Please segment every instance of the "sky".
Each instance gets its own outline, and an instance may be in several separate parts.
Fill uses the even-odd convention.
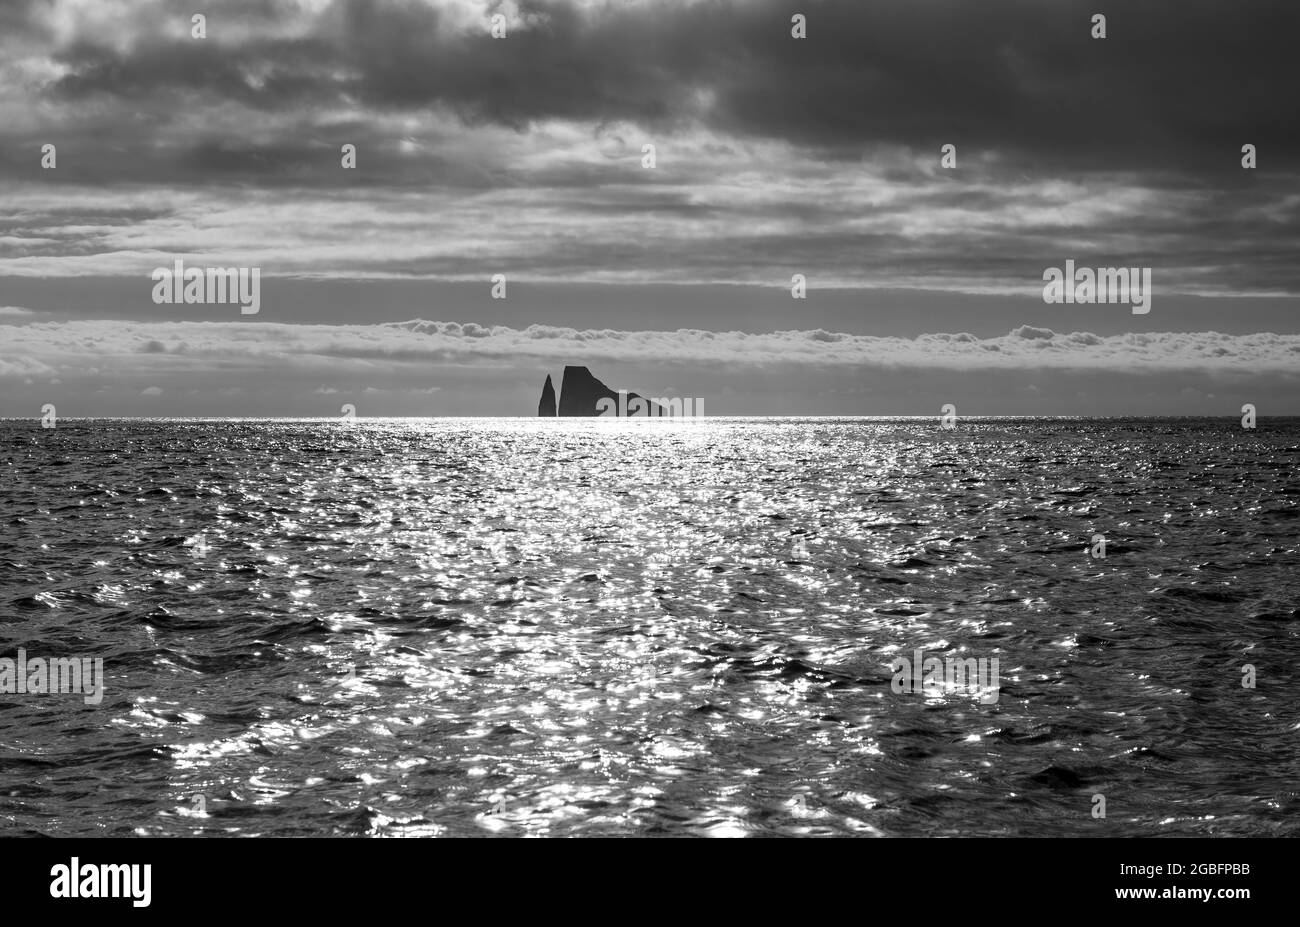
[[[1263,415],[1300,413],[1300,120],[1295,119],[1294,47],[1300,11],[1294,1],[1101,3],[1066,0],[623,0],[214,0],[202,4],[206,37],[194,37],[191,6],[158,0],[6,0],[0,6],[0,416],[36,416],[51,402],[63,417],[159,415],[336,416],[347,402],[366,415],[534,415],[543,377],[583,363],[608,384],[652,396],[700,397],[708,415],[938,414],[946,402],[965,414],[1237,416],[1248,401]],[[152,271],[184,265],[259,269],[259,312],[228,304],[155,304]],[[1151,269],[1150,312],[1115,303],[1046,304],[1043,274],[1066,265]],[[794,274],[807,279],[806,299],[791,298]],[[806,17],[806,39],[791,36],[793,14]],[[342,146],[355,145],[356,168],[342,167]],[[1093,38],[1097,11],[1106,13],[1106,38]],[[493,298],[493,275],[505,275],[505,299]],[[1256,167],[1242,167],[1245,144],[1255,146]]]

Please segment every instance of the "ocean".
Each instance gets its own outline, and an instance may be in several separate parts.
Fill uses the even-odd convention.
[[[1253,432],[1234,419],[964,419],[947,431],[936,417],[887,419],[536,420],[118,420],[0,421],[4,531],[0,539],[0,655],[12,661],[0,699],[0,825],[7,834],[56,835],[1098,835],[1297,835],[1300,758],[1299,419],[1261,419]],[[34,662],[102,660],[100,696],[33,689]],[[900,685],[899,658],[997,662],[995,679]]]

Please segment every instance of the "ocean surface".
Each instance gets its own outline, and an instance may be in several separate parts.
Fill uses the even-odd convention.
[[[0,832],[54,835],[1293,835],[1300,831],[1300,474],[1300,419],[1263,419],[1252,433],[1235,418],[1138,420],[966,419],[948,432],[929,419],[475,420],[235,421],[0,421],[0,656],[103,658],[105,689],[98,705],[75,694],[0,694]],[[996,699],[959,685],[896,693],[891,660],[924,656],[999,659]]]

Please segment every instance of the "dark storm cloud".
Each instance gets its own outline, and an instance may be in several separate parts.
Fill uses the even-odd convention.
[[[794,4],[779,0],[739,3],[576,4],[530,0],[518,5],[524,19],[505,41],[491,38],[483,25],[467,30],[444,9],[419,3],[350,0],[312,19],[290,3],[244,3],[212,10],[208,42],[157,30],[157,17],[124,47],[87,37],[51,52],[66,72],[41,90],[53,99],[188,100],[191,106],[225,101],[259,109],[290,112],[354,101],[377,111],[447,107],[466,121],[522,128],[539,119],[627,120],[649,128],[695,121],[728,133],[782,139],[841,157],[860,157],[863,146],[895,143],[929,150],[950,141],[970,151],[995,150],[1028,165],[1049,161],[1093,168],[1235,165],[1241,143],[1255,142],[1269,168],[1296,167],[1298,128],[1291,92],[1299,9],[1293,0],[1257,0],[1243,7],[1204,0],[1119,5],[1109,10],[1107,39],[1091,38],[1092,0],[1013,0],[992,4],[953,0]],[[809,39],[799,42],[789,36],[792,7],[808,15]],[[245,23],[236,35],[223,36],[223,20]],[[278,34],[300,19],[310,34]]]
[[[1106,8],[1108,38],[1091,38],[1092,0],[913,0],[624,2],[452,0],[234,0],[206,5],[208,39],[190,37],[190,10],[164,0],[94,4],[25,0],[0,6],[0,188],[0,269],[26,275],[139,273],[178,250],[266,263],[267,274],[430,275],[476,279],[500,266],[533,279],[781,283],[797,270],[824,286],[871,284],[1032,293],[1044,268],[1074,257],[1090,265],[1153,266],[1161,288],[1191,292],[1300,293],[1300,153],[1292,92],[1299,7],[1293,0],[1257,0],[1241,7],[1204,0],[1161,0]],[[486,17],[499,10],[509,17],[509,38],[492,39]],[[645,141],[659,144],[659,170],[638,169]],[[1259,170],[1242,170],[1240,149],[1247,142],[1259,145]],[[790,16],[796,9],[808,16],[808,39],[791,39]],[[939,147],[957,145],[959,170],[938,169]],[[357,144],[360,170],[340,170],[343,143]],[[59,169],[41,170],[38,151],[57,142]]]
[[[54,59],[70,71],[47,88],[56,99],[105,98],[117,97],[127,100],[170,99],[177,101],[225,100],[276,110],[289,110],[306,102],[322,101],[332,95],[329,62],[337,57],[337,48],[319,41],[250,41],[237,47],[218,41],[199,41],[188,38],[163,37],[156,41],[141,41],[125,54],[84,40],[59,52]],[[250,76],[261,70],[255,82]]]

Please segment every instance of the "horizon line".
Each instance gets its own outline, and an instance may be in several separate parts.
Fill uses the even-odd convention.
[[[923,420],[943,418],[943,412],[933,413],[904,413],[865,415],[833,414],[781,414],[771,415],[749,414],[691,416],[542,416],[522,414],[518,415],[415,415],[363,416],[347,419],[340,415],[311,416],[240,415],[232,416],[192,415],[144,416],[58,416],[58,421],[275,421],[332,422],[346,425],[362,421],[498,420],[577,421],[640,421],[662,423],[688,423],[704,421],[814,419],[843,420]],[[991,413],[987,414],[958,414],[957,420],[1174,420],[1182,419],[1240,420],[1240,413],[1216,414],[1174,414],[1142,413],[1102,415],[1069,414],[1049,415]],[[0,422],[41,422],[40,414],[24,416],[0,416]],[[1264,415],[1258,413],[1255,420],[1298,418],[1300,412]]]

